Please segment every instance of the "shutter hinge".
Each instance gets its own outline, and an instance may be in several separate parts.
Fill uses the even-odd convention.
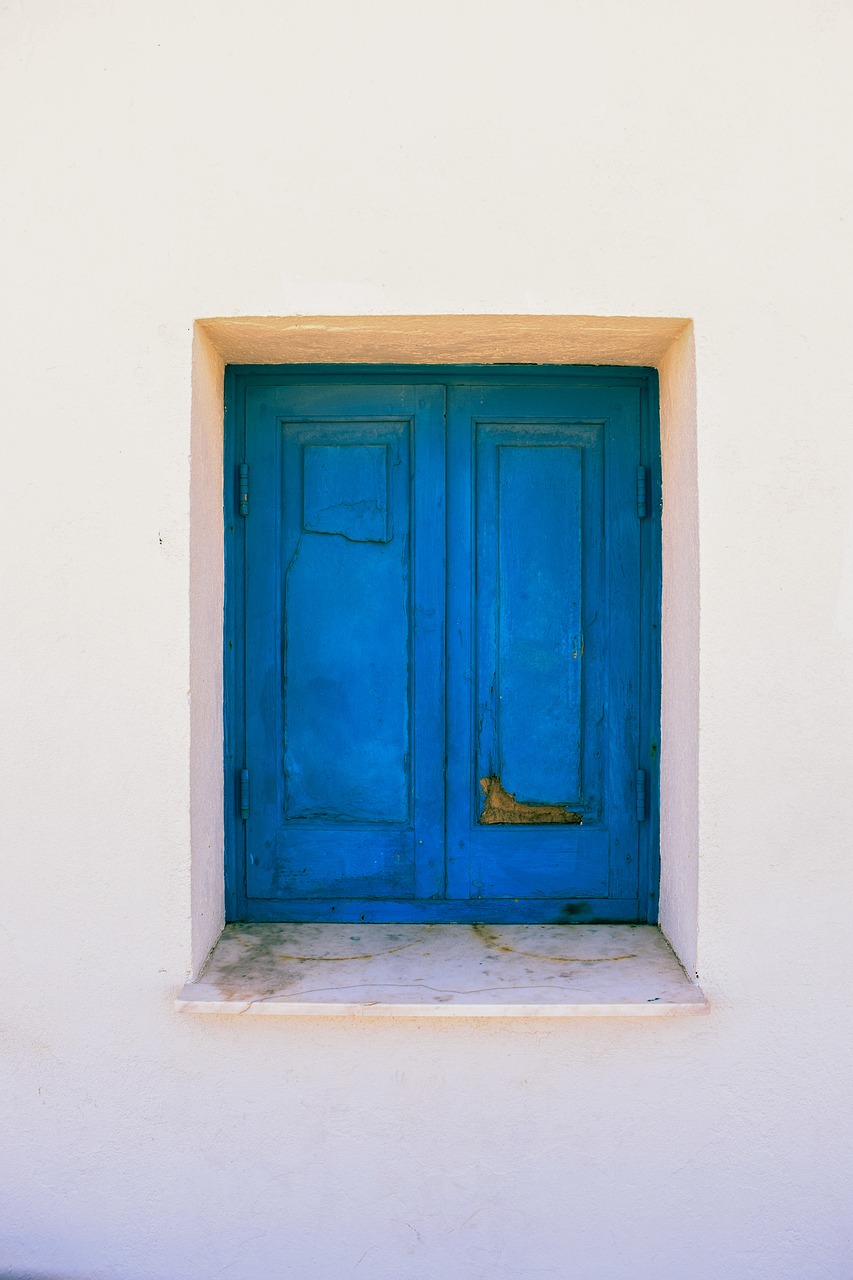
[[[638,822],[643,822],[646,817],[646,771],[640,768],[636,773],[636,816]]]
[[[241,770],[240,779],[240,809],[242,821],[248,821],[249,815],[249,771],[245,768]]]
[[[645,466],[639,466],[637,469],[636,482],[637,506],[637,514],[640,519],[647,517],[647,470]]]
[[[243,463],[239,465],[239,508],[241,516],[248,516],[249,512],[249,471],[248,464]]]

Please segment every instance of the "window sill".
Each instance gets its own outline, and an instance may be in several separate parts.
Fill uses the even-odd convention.
[[[535,925],[233,924],[226,927],[198,980],[184,985],[175,1002],[182,1013],[281,1016],[538,1017],[669,1016],[705,1014],[708,1005],[700,989],[689,980],[659,929],[648,925]]]

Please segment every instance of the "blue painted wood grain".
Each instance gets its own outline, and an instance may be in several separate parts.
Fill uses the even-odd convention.
[[[282,521],[284,686],[284,814],[287,819],[315,819],[334,823],[369,822],[408,823],[411,793],[410,756],[409,674],[412,667],[409,512],[410,472],[409,423],[283,423],[282,427]]]
[[[496,700],[499,750],[488,772],[500,775],[505,788],[525,802],[568,805],[580,802],[582,726],[581,681],[583,635],[581,621],[583,514],[581,480],[582,452],[577,446],[535,445],[499,445],[497,452],[499,478],[497,515],[489,521],[497,541],[498,633]]]

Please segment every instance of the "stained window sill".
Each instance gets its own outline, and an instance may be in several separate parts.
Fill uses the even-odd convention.
[[[539,925],[233,924],[226,927],[198,980],[186,984],[175,1001],[182,1013],[230,1015],[404,1017],[656,1017],[703,1014],[708,1005],[700,989],[689,980],[659,929],[648,925]]]

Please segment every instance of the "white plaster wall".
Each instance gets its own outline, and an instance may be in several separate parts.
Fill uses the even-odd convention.
[[[850,1019],[853,714],[853,407],[850,136],[853,11],[844,0],[719,2],[325,3],[7,0],[0,8],[3,431],[0,810],[2,814],[0,1274],[130,1280],[406,1278],[636,1280],[847,1280],[852,1273]],[[216,576],[209,545],[190,541],[190,448],[195,503],[219,460],[192,429],[216,404],[190,405],[193,320],[199,316],[499,312],[693,317],[697,376],[699,545],[672,547],[671,573],[700,569],[698,794],[671,816],[677,830],[699,829],[698,970],[715,1007],[707,1019],[478,1025],[179,1018],[171,1003],[191,964],[190,917],[218,909],[191,877],[190,734],[209,731],[211,699],[189,705],[188,688],[217,677],[190,643],[190,573]],[[669,670],[679,715],[688,715],[695,654],[691,613],[667,618],[685,661]],[[675,873],[662,892],[679,920],[696,883]],[[219,838],[216,813],[193,808],[194,849]],[[697,464],[671,452],[683,502]],[[682,347],[662,371],[674,389],[691,358]]]

